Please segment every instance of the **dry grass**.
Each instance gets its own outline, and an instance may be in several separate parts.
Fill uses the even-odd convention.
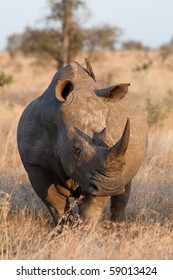
[[[0,139],[1,145],[0,174],[0,259],[7,259],[173,259],[173,144],[173,116],[156,126],[151,128],[149,134],[149,144],[147,157],[142,167],[133,182],[132,193],[128,204],[126,221],[113,225],[108,222],[103,224],[96,223],[84,224],[72,228],[66,227],[61,235],[52,238],[53,231],[51,217],[31,188],[19,158],[16,142],[16,129],[18,120],[24,107],[31,99],[42,91],[47,85],[52,76],[54,69],[50,67],[49,76],[44,76],[48,71],[31,65],[32,59],[17,58],[11,65],[8,56],[3,56],[1,63],[5,70],[13,74],[14,78],[14,83],[0,92],[1,116],[0,120],[1,132]],[[130,78],[135,82],[140,83],[144,74],[129,71],[132,62],[136,67],[139,56],[143,54],[120,53],[116,55],[116,74],[119,68],[119,75],[118,79],[122,81],[123,75]],[[147,70],[147,86],[142,89],[142,94],[147,88],[149,83],[159,70],[156,66],[160,64],[157,59],[151,69]],[[167,84],[171,85],[169,78],[171,69],[167,70],[167,64],[164,68]],[[106,59],[104,62],[105,68],[112,67],[109,57],[105,55]],[[138,96],[139,103],[143,106],[146,96]],[[165,95],[168,88],[163,92],[159,89],[165,86],[160,85],[157,92],[161,92],[160,97]],[[125,65],[122,59],[128,59],[129,64]],[[150,53],[152,57],[157,57],[159,53]],[[97,61],[95,69],[99,68],[101,62]],[[105,73],[100,72],[100,76],[107,77]],[[106,79],[114,79],[110,74]],[[17,66],[20,61],[20,73]],[[154,83],[149,88],[153,91]],[[137,95],[136,88],[133,95]],[[33,88],[28,88],[30,83]],[[122,70],[128,68],[127,72]],[[153,78],[153,83],[157,81]],[[153,97],[157,95],[153,92]]]

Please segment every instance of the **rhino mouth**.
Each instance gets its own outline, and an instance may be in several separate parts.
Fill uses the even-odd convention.
[[[110,196],[123,194],[125,191],[125,184],[122,183],[112,184],[111,183],[105,186],[101,185],[103,184],[95,183],[94,181],[90,183],[88,189],[87,187],[87,191],[90,195],[97,196]],[[110,185],[110,184],[114,187],[109,187]]]

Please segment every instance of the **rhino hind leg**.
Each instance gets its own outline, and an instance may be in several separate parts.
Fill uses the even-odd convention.
[[[59,220],[63,214],[66,203],[66,198],[59,194],[56,187],[55,186],[52,181],[52,176],[47,172],[43,169],[37,166],[32,167],[28,168],[28,176],[30,181],[33,188],[37,194],[47,207],[48,208],[51,215],[52,215],[55,226],[57,225]]]
[[[128,202],[130,194],[131,186],[131,182],[130,182],[125,186],[125,190],[124,194],[115,196],[112,196],[110,200],[110,217],[111,221],[121,221],[125,219],[125,208]]]

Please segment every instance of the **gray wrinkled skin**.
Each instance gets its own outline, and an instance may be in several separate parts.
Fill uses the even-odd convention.
[[[90,217],[94,218],[100,215],[105,206],[109,209],[109,217],[113,221],[124,217],[126,205],[129,197],[131,181],[139,169],[142,163],[146,152],[147,138],[147,127],[143,117],[138,110],[137,105],[132,103],[126,94],[127,93],[129,84],[124,84],[103,88],[100,84],[96,82],[89,71],[83,68],[77,63],[73,63],[66,66],[56,73],[52,81],[49,86],[43,94],[32,102],[25,110],[22,115],[18,127],[18,146],[20,155],[24,166],[28,174],[30,182],[38,195],[46,205],[52,215],[56,225],[66,209],[68,208],[70,197],[78,198],[82,194],[84,197],[83,201],[79,207],[79,213],[84,218]]]

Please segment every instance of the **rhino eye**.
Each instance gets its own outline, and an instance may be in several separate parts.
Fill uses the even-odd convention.
[[[82,151],[83,145],[81,141],[79,140],[81,139],[74,139],[73,145],[74,153],[75,156],[79,157]]]
[[[75,155],[79,156],[81,153],[81,149],[78,147],[74,147],[74,149]]]

